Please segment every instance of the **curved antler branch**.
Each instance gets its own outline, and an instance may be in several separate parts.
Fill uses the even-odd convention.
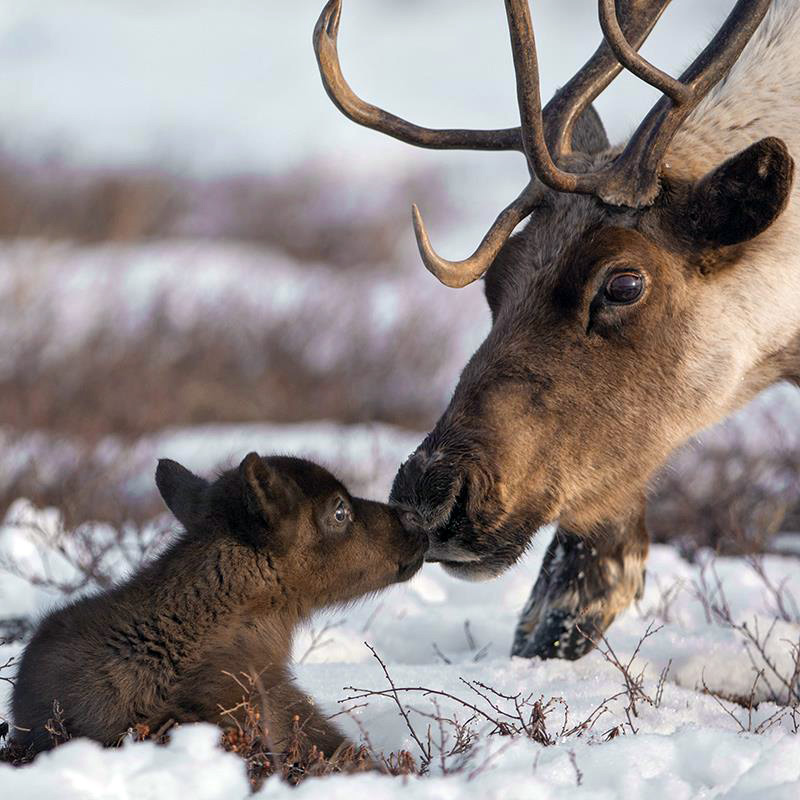
[[[600,45],[583,67],[550,99],[543,112],[546,140],[554,161],[572,152],[572,131],[578,118],[624,68],[604,38]],[[642,45],[669,4],[672,0],[617,0],[617,15],[624,38],[636,50]]]
[[[412,210],[415,233],[420,253],[426,268],[444,284],[452,288],[461,288],[477,280],[485,273],[517,225],[531,213],[535,204],[537,179],[559,191],[577,191],[579,180],[592,181],[594,175],[576,175],[561,171],[552,160],[545,139],[539,86],[537,57],[528,0],[505,0],[516,78],[521,121],[522,140],[531,175],[531,181],[517,199],[503,210],[471,257],[460,261],[449,261],[439,256],[433,249],[421,215],[416,205]]]
[[[420,254],[426,267],[441,283],[451,288],[462,288],[481,278],[492,263],[518,224],[531,214],[541,191],[541,187],[533,178],[519,196],[501,212],[473,254],[466,259],[459,261],[449,261],[439,256],[432,248],[425,224],[417,206],[412,205],[412,213],[414,229]]]
[[[543,182],[557,191],[573,192],[577,190],[578,176],[564,172],[557,167],[550,154],[545,138],[539,83],[538,61],[528,0],[505,0],[515,73],[523,143],[531,174],[536,176]]]
[[[521,127],[494,130],[436,129],[422,128],[360,99],[345,81],[338,58],[337,42],[342,0],[328,0],[314,31],[314,46],[324,87],[335,105],[353,121],[416,146],[439,149],[516,150],[525,152],[532,178],[524,192],[501,213],[472,256],[460,262],[445,261],[433,251],[420,212],[414,206],[413,217],[418,246],[426,267],[447,286],[462,287],[474,281],[486,271],[516,226],[532,212],[542,183],[557,191],[593,194],[609,205],[637,208],[651,204],[658,193],[660,168],[669,145],[681,124],[715,85],[726,75],[765,16],[771,0],[739,0],[717,35],[678,81],[646,61],[637,51],[671,0],[597,0],[604,41],[582,69],[558,92],[542,112],[536,49],[528,0],[505,0],[514,62]],[[560,158],[571,152],[572,134],[576,120],[624,67],[665,94],[644,119],[620,156],[606,167],[591,173],[571,173],[558,168]]]
[[[620,25],[617,15],[615,0],[600,0],[599,7],[600,24],[605,38],[608,44],[621,64],[639,78],[660,90],[677,104],[686,103],[689,99],[691,93],[689,87],[656,67],[642,57],[628,41]]]
[[[658,193],[660,168],[669,146],[681,125],[715,85],[726,76],[757,29],[769,9],[772,0],[739,0],[717,34],[678,80],[688,88],[688,97],[684,102],[678,103],[664,96],[651,110],[630,139],[625,149],[615,162],[597,175],[600,180],[598,194],[603,201],[613,205],[640,207],[652,203]]]
[[[519,128],[488,130],[450,129],[430,129],[413,124],[391,113],[364,101],[355,94],[344,77],[338,55],[337,41],[343,0],[329,0],[316,24],[313,36],[314,48],[323,84],[328,95],[339,110],[354,122],[415,146],[432,149],[465,149],[491,151],[522,150],[522,142]]]

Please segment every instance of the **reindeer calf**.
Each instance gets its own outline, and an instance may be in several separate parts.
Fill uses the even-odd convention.
[[[154,731],[169,722],[205,721],[234,726],[237,712],[223,713],[240,705],[244,691],[231,676],[246,673],[257,677],[264,701],[263,716],[272,745],[279,751],[286,746],[296,714],[309,742],[329,756],[347,741],[294,683],[289,664],[293,632],[314,610],[348,601],[411,577],[419,568],[428,542],[393,507],[351,497],[343,485],[324,469],[305,460],[284,457],[261,458],[254,452],[211,484],[172,461],[160,460],[155,478],[163,499],[186,531],[165,553],[118,587],[76,601],[44,618],[25,650],[13,694],[15,741],[38,752],[52,746],[46,725],[58,700],[69,734],[115,744],[131,725],[142,724]]]

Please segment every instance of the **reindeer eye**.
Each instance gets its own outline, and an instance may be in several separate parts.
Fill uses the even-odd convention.
[[[633,272],[627,273],[618,273],[611,276],[607,281],[604,288],[604,294],[606,299],[610,302],[616,304],[629,304],[634,302],[639,299],[643,292],[644,286],[644,281],[641,275]]]

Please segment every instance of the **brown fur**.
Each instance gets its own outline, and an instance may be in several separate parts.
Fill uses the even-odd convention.
[[[426,543],[422,535],[405,527],[398,512],[385,505],[350,497],[343,485],[321,467],[300,459],[278,457],[262,458],[252,452],[239,466],[209,483],[172,461],[160,461],[156,479],[163,498],[186,530],[159,558],[114,589],[78,600],[44,618],[22,656],[12,701],[16,741],[37,751],[51,746],[45,727],[56,701],[62,706],[68,733],[114,745],[131,725],[144,724],[154,731],[166,722],[206,721],[232,726],[235,715],[223,714],[243,701],[243,690],[231,676],[245,673],[255,678],[266,699],[264,713],[271,743],[280,750],[286,745],[295,714],[310,742],[330,757],[345,739],[295,684],[289,665],[293,632],[314,610],[352,600],[408,578],[420,567]],[[335,518],[340,502],[347,513],[343,522]]]

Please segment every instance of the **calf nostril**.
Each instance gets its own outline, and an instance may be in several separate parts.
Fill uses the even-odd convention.
[[[401,521],[405,529],[414,532],[421,532],[424,528],[424,524],[422,518],[419,513],[412,509],[407,509],[400,512]]]

